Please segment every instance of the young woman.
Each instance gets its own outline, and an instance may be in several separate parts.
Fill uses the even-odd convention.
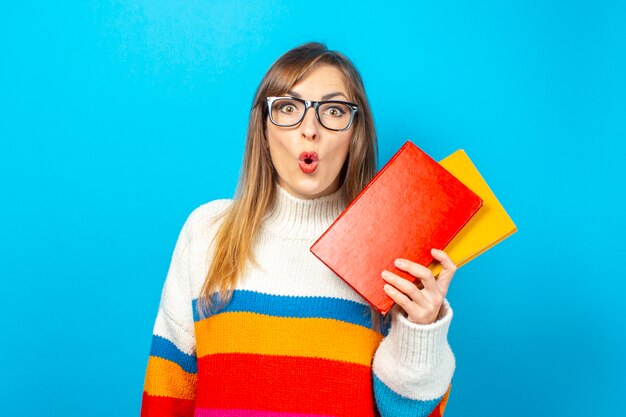
[[[271,66],[256,91],[250,115],[243,165],[235,198],[210,201],[195,209],[188,217],[177,240],[158,309],[145,378],[141,416],[249,417],[382,416],[441,416],[444,411],[456,362],[446,337],[453,313],[445,296],[456,267],[443,251],[431,251],[444,268],[436,281],[428,268],[408,260],[397,266],[421,280],[423,288],[387,271],[381,271],[388,284],[387,294],[397,303],[383,320],[355,291],[310,253],[309,248],[375,175],[377,146],[374,125],[361,77],[349,59],[319,43],[308,43],[288,51]]]

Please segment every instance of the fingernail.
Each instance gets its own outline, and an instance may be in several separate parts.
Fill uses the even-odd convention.
[[[396,259],[394,263],[396,266],[400,267],[405,266],[405,262],[401,259]]]

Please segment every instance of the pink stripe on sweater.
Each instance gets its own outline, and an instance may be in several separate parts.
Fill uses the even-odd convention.
[[[328,417],[317,414],[291,413],[289,412],[278,412],[244,409],[218,409],[196,408],[194,412],[194,417]]]

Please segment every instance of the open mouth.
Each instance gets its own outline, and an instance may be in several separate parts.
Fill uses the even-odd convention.
[[[318,161],[318,157],[316,152],[310,151],[303,151],[299,156],[299,160],[306,162],[307,164]]]
[[[303,152],[299,158],[299,165],[301,169],[304,173],[312,173],[317,168],[318,162],[318,158],[316,153],[308,152]]]

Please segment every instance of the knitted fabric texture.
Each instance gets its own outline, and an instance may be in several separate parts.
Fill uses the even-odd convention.
[[[204,318],[198,315],[196,307],[214,244],[212,240],[220,223],[211,226],[210,220],[229,207],[231,199],[214,200],[194,209],[184,224],[176,243],[163,288],[154,327],[147,365],[141,409],[141,417],[193,416],[198,417],[275,417],[368,416],[397,417],[442,416],[450,391],[456,361],[446,338],[453,312],[446,298],[437,322],[425,325],[410,322],[399,310],[393,309],[390,327],[379,332],[372,329],[371,310],[365,300],[314,256],[308,249],[348,205],[341,197],[341,189],[330,195],[312,199],[298,199],[276,183],[276,205],[265,217],[253,250],[260,267],[248,263],[230,302],[222,309]]]

